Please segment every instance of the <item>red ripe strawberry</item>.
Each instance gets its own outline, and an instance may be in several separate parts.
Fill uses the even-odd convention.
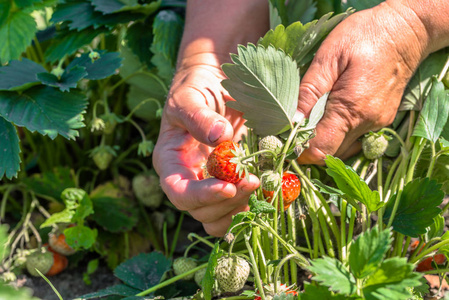
[[[238,162],[238,158],[241,156],[244,156],[243,151],[237,144],[231,141],[226,141],[219,144],[210,154],[206,165],[208,173],[212,176],[219,179],[232,183],[236,183],[240,181],[244,177],[246,173],[243,165]]]
[[[287,210],[291,203],[298,198],[301,190],[301,184],[299,178],[295,175],[291,173],[285,172],[284,171],[282,181],[282,194],[283,198],[284,210]],[[271,203],[274,191],[269,191],[263,190],[263,194],[267,201]]]

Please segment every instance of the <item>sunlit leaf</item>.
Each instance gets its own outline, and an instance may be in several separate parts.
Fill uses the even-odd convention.
[[[327,155],[325,161],[327,167],[326,172],[333,178],[336,183],[338,188],[345,194],[344,198],[348,200],[349,203],[357,209],[358,208],[357,201],[359,201],[365,205],[370,212],[377,211],[383,205],[380,201],[380,196],[378,191],[372,191],[367,184],[350,166],[346,166],[340,159]]]
[[[63,92],[68,91],[72,88],[76,88],[79,82],[82,78],[86,77],[87,73],[84,67],[75,66],[75,67],[66,69],[60,78],[53,74],[46,72],[37,74],[37,78],[42,82],[40,83],[53,87],[57,87]]]
[[[435,180],[417,178],[406,185],[403,190],[392,225],[394,230],[407,236],[416,237],[426,233],[426,229],[434,223],[433,218],[437,216],[442,210],[438,207],[444,198],[444,194],[441,190],[441,184],[438,184]],[[388,223],[398,194],[394,194],[389,200],[386,206],[383,219],[385,223]]]
[[[371,229],[361,234],[351,245],[349,249],[349,265],[352,273],[357,279],[362,279],[375,272],[382,262],[391,245],[392,239],[390,230],[384,230],[379,232],[379,228],[376,226]]]
[[[334,258],[324,257],[311,261],[311,265],[308,269],[314,274],[312,279],[317,281],[321,284],[327,286],[332,291],[340,293],[344,295],[349,295],[353,294],[356,290],[356,281],[354,277],[344,265],[338,260]]]
[[[36,76],[37,74],[42,72],[46,72],[45,68],[39,64],[33,61],[24,58],[20,61],[16,60],[11,61],[7,66],[0,67],[0,90],[12,90],[10,91],[24,90],[30,87],[39,83],[39,81]]]
[[[445,88],[444,84],[440,82],[434,77],[432,80],[432,84],[427,98],[421,111],[413,132],[413,136],[417,136],[422,137],[435,143],[439,138],[448,119],[449,111],[449,93]]]
[[[400,111],[405,110],[413,110],[418,111],[422,109],[423,102],[429,91],[432,83],[431,77],[437,75],[441,72],[442,67],[447,59],[447,55],[444,51],[440,51],[431,54],[423,61],[415,72],[414,76],[409,81],[404,92],[400,107],[399,108]]]
[[[355,296],[350,296],[339,294],[335,294],[331,291],[330,291],[328,287],[324,285],[311,284],[307,282],[304,282],[304,291],[298,295],[301,296],[297,299],[304,300],[357,300],[361,300],[362,298]]]
[[[48,135],[53,140],[58,134],[68,139],[75,139],[78,135],[78,129],[84,126],[82,114],[85,109],[87,104],[85,95],[75,91],[69,93],[65,93],[50,87],[40,86],[36,86],[21,93],[4,91],[0,93],[0,115],[17,126],[23,126],[32,132],[36,131],[43,135]]]
[[[300,67],[310,62],[317,47],[328,33],[337,25],[349,15],[353,11],[349,11],[336,15],[332,17],[332,12],[322,16],[319,20],[315,20],[303,25],[301,22],[295,22],[286,27],[282,25],[277,26],[275,29],[267,32],[264,37],[259,40],[258,44],[267,47],[272,44],[275,48],[282,49],[287,54],[291,56],[297,62]]]
[[[316,127],[318,123],[321,119],[324,114],[326,105],[327,104],[327,100],[329,93],[326,93],[321,97],[319,99],[313,107],[311,112],[307,123],[301,130],[308,130],[316,128]]]
[[[409,287],[422,286],[420,279],[423,275],[413,272],[414,265],[407,263],[406,258],[395,257],[390,259],[385,260],[382,264],[366,281],[363,288],[363,294],[367,300],[377,300],[381,299],[390,300],[410,299],[411,295]]]
[[[0,180],[5,176],[9,179],[16,177],[18,172],[20,169],[20,161],[21,163],[20,154],[21,150],[20,149],[19,138],[15,126],[11,123],[0,117],[0,176]]]
[[[243,117],[246,121],[245,125],[254,129],[255,133],[262,136],[279,134],[292,126],[292,120],[296,111],[299,91],[299,72],[296,63],[289,58],[282,50],[276,50],[273,46],[266,47],[248,44],[248,47],[238,46],[238,55],[232,55],[231,57],[234,64],[224,64],[222,68],[228,79],[223,80],[222,84],[230,94],[236,101],[228,101],[226,105],[243,113]]]
[[[97,235],[97,229],[92,229],[86,226],[80,225],[75,226],[64,229],[64,234],[66,242],[70,247],[76,250],[81,249],[90,249],[95,242]]]
[[[37,30],[35,21],[30,15],[18,10],[17,10],[8,14],[8,18],[0,25],[0,63],[3,64],[11,60],[18,59],[21,55],[31,43],[31,42],[34,37]]]

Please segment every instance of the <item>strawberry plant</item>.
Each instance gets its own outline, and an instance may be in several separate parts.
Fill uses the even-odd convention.
[[[248,200],[249,210],[235,215],[222,240],[190,234],[191,242],[182,257],[175,257],[175,250],[185,214],[174,212],[161,190],[149,159],[158,133],[161,111],[173,75],[183,23],[184,3],[175,1],[46,0],[42,1],[7,0],[0,4],[0,38],[5,42],[0,47],[0,157],[1,201],[0,220],[12,224],[8,232],[0,231],[3,280],[8,281],[27,269],[34,275],[49,275],[57,251],[69,256],[58,260],[63,267],[88,259],[85,281],[93,277],[100,260],[112,268],[120,284],[81,296],[82,299],[168,297],[192,296],[195,300],[233,295],[243,299],[407,299],[424,296],[429,291],[423,275],[438,274],[443,281],[447,270],[449,235],[444,229],[448,205],[442,202],[449,189],[448,173],[449,135],[448,48],[433,53],[423,61],[406,87],[396,119],[392,125],[367,134],[362,140],[363,151],[346,162],[328,154],[323,167],[298,165],[297,160],[315,134],[315,128],[325,112],[329,92],[320,98],[307,118],[297,118],[298,87],[320,43],[337,24],[355,11],[375,5],[381,1],[270,1],[272,27],[257,43],[238,46],[229,63],[221,65],[226,78],[221,84],[235,100],[226,104],[243,115],[248,131],[238,143],[229,141],[217,146],[204,165],[203,181],[213,177],[236,183],[250,173],[260,177],[261,185]],[[33,299],[27,290],[13,290],[1,282],[0,294],[10,298]],[[188,255],[195,246],[204,256]],[[179,219],[172,235],[168,231],[175,223],[176,215]]]
[[[160,114],[173,76],[177,53],[182,33],[185,1],[127,1],[123,2],[88,0],[60,1],[56,0],[34,1],[7,0],[0,3],[0,38],[5,42],[0,45],[0,174],[1,223],[10,223],[7,245],[12,251],[1,257],[2,269],[7,274],[19,275],[26,272],[26,256],[34,249],[40,249],[48,242],[51,248],[67,256],[69,268],[100,261],[113,269],[129,258],[146,251],[160,250],[170,257],[172,252],[167,236],[176,230],[174,218],[180,215],[169,204],[158,183],[159,179],[152,169],[151,156],[159,128]],[[152,189],[142,194],[142,183],[131,183],[140,174],[151,174]],[[89,274],[93,274],[96,268],[90,267]]]

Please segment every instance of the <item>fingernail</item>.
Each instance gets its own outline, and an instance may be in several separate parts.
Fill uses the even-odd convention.
[[[222,135],[225,129],[225,123],[221,121],[217,121],[212,127],[209,133],[209,141],[212,143],[216,142]]]
[[[293,120],[294,123],[299,123],[303,122],[303,121],[305,117],[303,113],[297,110],[294,115]]]

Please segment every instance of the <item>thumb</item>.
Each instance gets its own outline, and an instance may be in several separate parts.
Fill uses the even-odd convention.
[[[330,92],[325,112],[321,120],[316,127],[316,135],[310,142],[310,147],[304,151],[298,160],[300,163],[313,164],[322,164],[326,154],[335,154],[345,137],[345,131],[339,127],[342,121],[337,114],[332,112],[332,90],[335,83],[340,75],[338,60],[333,59],[326,53],[320,49],[308,69],[301,81],[299,95],[298,108],[298,112],[303,114],[307,118],[309,118],[311,110],[317,102],[325,93]]]
[[[205,97],[202,93],[196,90],[191,91],[181,96],[180,101],[176,101],[177,103],[176,111],[172,114],[175,118],[179,126],[184,128],[197,140],[202,143],[210,146],[214,146],[225,140],[231,140],[234,134],[233,128],[229,121],[206,105],[208,99],[202,100],[198,100]]]

